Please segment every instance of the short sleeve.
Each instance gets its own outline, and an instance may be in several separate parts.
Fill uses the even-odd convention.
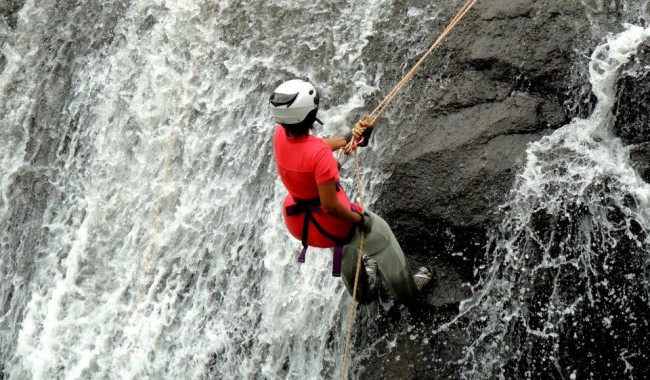
[[[334,157],[330,148],[325,146],[317,152],[315,156],[314,171],[316,182],[318,186],[332,179],[338,181],[339,177],[338,166],[337,161]]]

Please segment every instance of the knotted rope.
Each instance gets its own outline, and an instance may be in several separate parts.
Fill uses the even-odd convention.
[[[365,130],[372,127],[374,123],[383,113],[388,106],[429,56],[430,56],[470,10],[479,0],[468,0],[463,6],[454,18],[415,65],[411,69],[395,86],[389,93],[369,115],[364,116],[361,120],[356,123],[351,132],[352,137],[349,143],[342,149],[347,155],[355,151],[355,174],[359,195],[359,202],[362,206],[363,189],[360,172],[360,159],[356,148],[362,140],[362,136]],[[347,366],[351,343],[351,337],[354,325],[354,317],[356,309],[356,297],[363,254],[364,235],[362,232],[360,240],[353,292],[351,304],[348,316],[348,328],[341,372],[341,379],[345,380],[347,373]]]

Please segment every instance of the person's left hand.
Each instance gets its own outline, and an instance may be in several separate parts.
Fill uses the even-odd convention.
[[[368,212],[364,211],[360,213],[357,213],[361,216],[361,220],[357,223],[357,227],[359,231],[366,235],[367,235],[372,231],[373,225],[373,221],[371,216]]]
[[[366,147],[372,134],[373,130],[372,118],[370,116],[366,116],[357,123],[350,133],[345,136],[346,144],[346,154],[348,154],[357,147]],[[351,144],[349,143],[354,140],[355,144]]]
[[[369,144],[369,140],[373,131],[373,127],[369,125],[369,127],[365,129],[361,135],[361,141],[358,142],[357,146],[360,147],[365,147]]]

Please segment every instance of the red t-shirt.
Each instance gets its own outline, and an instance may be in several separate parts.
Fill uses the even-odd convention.
[[[301,240],[305,213],[288,216],[285,208],[296,203],[294,198],[305,200],[319,198],[318,186],[332,179],[338,182],[340,178],[336,159],[334,158],[331,148],[320,138],[313,136],[287,137],[284,127],[278,124],[274,137],[274,151],[276,164],[282,181],[289,193],[283,203],[283,213],[285,222],[289,231],[296,239]],[[326,213],[320,206],[320,213],[312,213],[319,224],[331,235],[342,238],[348,237],[352,224],[334,218]],[[311,222],[308,234],[308,246],[327,248],[335,246],[335,242],[321,234]],[[352,206],[350,201],[342,188],[337,193],[337,197],[340,203],[347,207]]]

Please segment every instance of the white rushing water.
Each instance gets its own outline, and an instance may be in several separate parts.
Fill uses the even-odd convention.
[[[465,350],[465,356],[461,362],[465,368],[464,378],[527,378],[546,372],[551,376],[582,378],[599,372],[599,366],[611,366],[607,371],[620,374],[644,373],[645,358],[637,345],[647,339],[645,324],[635,313],[648,306],[636,302],[647,302],[650,291],[647,275],[647,264],[650,260],[650,186],[639,177],[630,163],[628,149],[613,135],[614,107],[617,96],[617,82],[625,65],[643,44],[650,40],[650,28],[628,25],[625,31],[611,37],[593,52],[589,68],[590,80],[597,102],[593,113],[586,119],[577,118],[552,134],[529,146],[525,166],[517,179],[506,208],[506,217],[488,252],[490,261],[483,279],[472,298],[462,303],[459,321],[468,316],[475,339]],[[597,352],[588,357],[582,369],[572,365],[571,348],[585,344],[580,352]],[[599,351],[614,353],[612,357],[598,356]],[[523,367],[529,372],[516,372]]]
[[[345,320],[349,299],[339,279],[330,277],[331,256],[328,250],[310,249],[304,265],[296,264],[299,242],[288,237],[282,221],[280,205],[285,193],[273,165],[271,139],[274,126],[268,115],[267,100],[272,89],[287,78],[306,77],[315,82],[322,92],[322,135],[340,134],[375,104],[364,104],[364,97],[388,86],[379,61],[375,76],[368,75],[361,52],[399,2],[384,0],[338,1],[160,1],[51,2],[28,0],[19,11],[15,28],[0,25],[4,69],[0,74],[0,270],[0,371],[11,379],[201,379],[309,379],[338,377],[343,353]],[[584,308],[596,305],[607,270],[600,257],[625,235],[635,256],[648,251],[650,189],[631,168],[626,148],[610,132],[617,81],[623,65],[650,36],[650,29],[632,25],[593,52],[589,78],[599,102],[590,118],[578,119],[529,147],[526,162],[506,206],[508,214],[488,253],[491,260],[473,298],[463,304],[459,318],[479,337],[467,347],[462,364],[467,378],[492,378],[506,373],[511,360],[528,360],[526,351],[540,347],[530,336],[543,338],[540,360],[554,361],[561,329]],[[400,44],[431,39],[424,25],[432,22],[440,12],[432,2],[411,2],[406,6],[403,32],[382,31]],[[552,291],[540,317],[532,317],[535,277],[550,268],[568,273],[552,277],[556,286],[575,280],[583,293]],[[564,215],[573,235],[559,227],[550,238],[534,228],[540,214]],[[399,147],[378,145],[364,154],[366,168],[377,168],[382,155]],[[374,190],[386,173],[364,173],[365,204],[373,203]],[[623,10],[632,23],[648,9],[647,2],[623,1]],[[378,128],[375,141],[400,140],[406,128]],[[583,0],[584,7],[599,12],[620,3]],[[408,46],[410,57],[389,57],[410,63],[423,52],[420,46]],[[622,351],[615,360],[632,365],[635,353]],[[351,173],[344,173],[344,186],[356,194]],[[360,324],[373,311],[372,307],[361,309]],[[561,374],[576,377],[573,368],[559,368]],[[399,116],[421,111],[404,107]],[[381,123],[392,124],[390,110]]]
[[[271,137],[274,126],[268,115],[268,95],[281,81],[296,77],[309,77],[322,88],[324,134],[343,133],[356,116],[352,111],[366,107],[361,97],[375,90],[377,78],[367,78],[359,57],[376,22],[391,4],[380,0],[317,3],[308,1],[240,2],[172,1],[104,2],[100,4],[48,4],[34,0],[25,3],[3,47],[7,64],[0,78],[0,96],[3,104],[0,153],[1,223],[2,258],[0,292],[0,360],[8,377],[13,379],[142,378],[330,378],[339,372],[344,335],[341,331],[348,300],[339,279],[330,276],[330,251],[311,249],[305,265],[295,263],[300,242],[290,239],[282,223],[280,204],[285,192],[278,179],[272,159]]]

